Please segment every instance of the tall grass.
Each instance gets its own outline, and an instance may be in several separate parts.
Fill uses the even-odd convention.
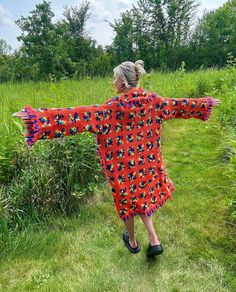
[[[29,104],[33,107],[63,107],[81,105],[99,104],[104,102],[109,98],[116,95],[111,85],[112,79],[108,78],[98,78],[92,79],[88,78],[80,81],[66,80],[55,83],[38,82],[20,83],[6,83],[0,85],[0,102],[1,107],[0,118],[1,122],[0,127],[0,179],[1,183],[0,194],[0,222],[10,227],[28,217],[35,218],[50,215],[51,212],[60,212],[69,214],[78,207],[81,197],[85,194],[92,193],[98,182],[104,182],[104,176],[102,175],[98,157],[95,150],[95,143],[93,135],[89,133],[84,133],[71,137],[67,137],[62,144],[58,144],[56,139],[48,141],[40,141],[35,144],[32,151],[27,150],[23,135],[25,130],[22,121],[11,117],[12,113],[23,108],[25,104]],[[203,71],[198,71],[190,73],[186,73],[183,66],[177,71],[173,73],[161,73],[153,72],[142,79],[141,85],[150,90],[155,90],[159,95],[167,97],[199,97],[209,95],[220,98],[222,102],[220,109],[220,121],[225,142],[222,151],[222,157],[229,166],[227,174],[230,180],[235,180],[236,156],[235,134],[236,120],[236,77],[235,68],[232,64],[228,68],[217,70],[210,69]],[[231,198],[229,202],[233,219],[235,216],[235,206],[236,198]],[[236,186],[232,183],[232,188]]]
[[[147,241],[146,231],[139,217],[136,221],[136,233],[143,249],[138,255],[132,256],[123,245],[121,237],[123,226],[114,209],[109,187],[105,182],[95,149],[95,143],[93,135],[89,133],[82,133],[73,137],[66,137],[61,145],[55,140],[38,141],[34,146],[33,150],[29,151],[23,137],[24,127],[22,121],[11,117],[12,113],[21,109],[26,103],[34,107],[62,107],[102,103],[115,94],[111,86],[111,79],[86,79],[78,82],[67,80],[56,83],[32,83],[4,84],[0,85],[0,101],[1,105],[0,120],[0,250],[0,291],[7,291],[190,291],[235,291],[236,287],[235,273],[235,236],[234,229],[236,222],[235,162],[236,152],[235,110],[236,106],[235,69],[233,65],[223,70],[209,70],[186,73],[183,66],[175,73],[160,73],[154,72],[143,79],[142,84],[145,88],[155,90],[159,95],[167,97],[198,97],[210,95],[221,99],[222,103],[213,113],[213,117],[206,123],[192,119],[187,121],[179,121],[173,120],[163,124],[163,152],[168,172],[177,187],[176,198],[154,215],[154,223],[165,249],[163,256],[152,262],[146,261],[145,248]]]

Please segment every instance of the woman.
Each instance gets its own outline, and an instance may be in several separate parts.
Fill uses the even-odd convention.
[[[62,138],[68,135],[73,135],[86,130],[96,134],[97,150],[105,176],[111,187],[114,203],[118,214],[125,224],[126,230],[123,234],[124,243],[131,253],[136,253],[140,252],[140,245],[136,238],[134,227],[134,216],[140,215],[149,235],[150,240],[147,252],[148,258],[162,253],[163,249],[154,228],[151,215],[170,198],[175,190],[174,184],[168,176],[162,156],[160,138],[163,121],[173,118],[182,118],[187,119],[192,117],[206,121],[211,115],[212,107],[220,105],[220,100],[211,97],[199,98],[165,98],[158,96],[153,92],[148,92],[138,85],[141,75],[145,72],[142,60],[133,63],[128,61],[121,64],[114,69],[114,79],[113,83],[119,95],[108,100],[103,105],[81,106],[65,108],[43,108],[33,109],[28,105],[21,111],[12,115],[23,119],[27,129],[26,142],[30,148],[37,140],[44,139]]]

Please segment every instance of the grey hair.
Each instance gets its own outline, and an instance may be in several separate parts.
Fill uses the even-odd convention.
[[[114,69],[114,75],[117,76],[121,77],[124,83],[127,88],[137,87],[141,76],[142,74],[146,73],[145,69],[144,68],[144,62],[141,60],[137,60],[135,63],[128,61],[122,63],[116,67]]]

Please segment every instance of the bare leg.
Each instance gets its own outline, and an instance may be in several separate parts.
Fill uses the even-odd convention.
[[[150,243],[153,247],[153,245],[157,245],[161,243],[160,242],[157,236],[155,229],[153,225],[152,217],[147,215],[140,214],[140,216],[147,229],[149,235],[150,241]]]
[[[129,234],[129,243],[132,248],[135,248],[137,245],[136,238],[134,230],[134,218],[132,217],[130,217],[128,221],[124,222],[124,223]]]

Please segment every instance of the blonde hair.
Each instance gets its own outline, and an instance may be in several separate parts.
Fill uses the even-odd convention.
[[[146,73],[145,69],[144,68],[144,62],[141,60],[137,60],[135,63],[128,61],[122,63],[116,67],[114,69],[114,75],[117,76],[121,77],[124,83],[127,88],[137,87],[141,76],[142,74]]]

